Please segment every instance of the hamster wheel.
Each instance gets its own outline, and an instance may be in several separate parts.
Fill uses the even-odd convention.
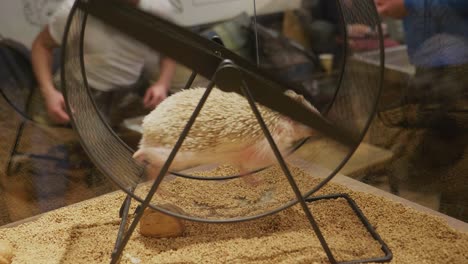
[[[302,205],[331,261],[336,262],[316,228],[312,216],[306,207],[305,201],[333,178],[351,156],[361,141],[374,115],[382,84],[383,64],[383,48],[379,18],[372,0],[364,1],[336,1],[342,30],[343,54],[342,63],[337,74],[336,82],[319,115],[309,111],[283,94],[288,88],[307,96],[307,90],[290,84],[261,69],[251,62],[219,44],[156,16],[137,9],[121,1],[103,0],[77,0],[69,16],[63,41],[62,66],[62,84],[74,128],[78,132],[82,145],[98,168],[128,194],[128,202],[131,198],[141,203],[143,208],[148,206],[167,214],[187,220],[218,223],[250,220],[272,214],[298,203]],[[210,80],[207,91],[213,88],[214,84],[224,91],[240,93],[245,96],[255,112],[254,100],[316,130],[319,136],[310,140],[320,150],[308,154],[308,161],[319,167],[326,156],[328,170],[318,170],[316,175],[309,176],[292,174],[280,154],[275,153],[281,168],[287,177],[271,175],[267,169],[252,176],[263,180],[261,185],[247,186],[242,183],[242,177],[230,177],[237,174],[228,168],[223,172],[215,171],[222,176],[212,178],[195,173],[190,177],[174,172],[177,176],[163,176],[168,170],[171,160],[183,143],[184,138],[190,130],[190,126],[186,127],[158,178],[152,185],[143,183],[145,168],[132,158],[133,150],[125,144],[99,114],[88,85],[86,66],[87,58],[84,54],[87,24],[91,19],[135,41],[136,45],[144,45],[168,56]],[[377,30],[379,48],[381,53],[381,67],[354,67],[347,44],[346,27],[351,24],[365,24]],[[210,93],[206,93],[188,123],[194,122]],[[174,211],[163,205],[167,203],[177,205],[181,210]],[[260,125],[262,124],[261,116],[256,116]],[[189,85],[196,75],[192,74]],[[273,151],[275,143],[270,141]],[[267,138],[269,133],[263,129]],[[140,218],[136,217],[135,226]]]

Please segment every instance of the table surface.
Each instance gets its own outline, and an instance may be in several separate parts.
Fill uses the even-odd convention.
[[[392,159],[393,155],[391,151],[363,142],[358,147],[351,157],[340,171],[340,173],[359,180],[364,175],[362,172],[382,166],[383,166]],[[309,160],[312,162],[330,170],[334,170],[337,165],[337,161],[341,161],[348,152],[344,153],[340,150],[326,146],[327,144],[325,140],[318,139],[310,141],[298,150],[297,151],[297,156],[305,160]],[[320,156],[316,154],[320,152]]]

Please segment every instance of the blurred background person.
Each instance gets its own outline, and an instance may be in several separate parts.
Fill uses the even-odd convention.
[[[113,107],[123,104],[129,92],[144,91],[142,102],[143,106],[148,109],[154,109],[167,95],[176,66],[175,62],[169,58],[157,54],[147,47],[121,34],[115,29],[110,28],[94,18],[90,17],[87,22],[84,46],[84,58],[86,69],[87,80],[99,109],[112,125],[116,123],[110,115]],[[38,81],[40,90],[45,102],[49,121],[61,124],[69,122],[70,117],[66,111],[64,100],[58,80],[60,74],[56,75],[55,82],[52,70],[53,50],[61,45],[68,15],[73,5],[74,0],[65,0],[51,18],[48,24],[36,38],[32,47],[32,60],[35,74]],[[128,2],[146,11],[169,18],[173,8],[169,1],[153,0],[128,0]],[[145,85],[142,79],[142,70],[148,59],[160,56],[159,80],[149,86]]]
[[[92,17],[88,17],[84,41],[84,59],[87,81],[94,100],[99,111],[109,125],[115,128],[126,118],[137,116],[148,113],[167,97],[177,64],[169,58],[130,38]],[[68,124],[70,120],[66,107],[60,81],[60,69],[53,73],[54,51],[61,46],[68,17],[75,0],[65,0],[54,13],[45,27],[35,38],[32,48],[32,60],[33,68],[43,100],[33,100],[33,118],[38,122],[56,125]],[[39,207],[43,211],[51,210],[50,201],[51,195],[55,196],[56,207],[65,205],[67,186],[73,182],[68,180],[68,174],[73,174],[69,169],[82,170],[89,167],[88,177],[96,177],[97,171],[93,169],[91,164],[75,138],[70,142],[65,142],[66,149],[61,152],[65,157],[63,164],[47,164],[51,161],[37,160],[32,161],[35,173],[33,183]],[[170,19],[174,8],[168,0],[126,0],[129,4],[144,11]],[[154,61],[159,61],[159,79],[153,83],[145,79],[143,67],[148,63],[154,65]],[[31,137],[31,143],[35,146],[41,145],[44,135],[35,132]],[[75,76],[71,72],[69,78],[81,78],[81,71],[77,71]],[[86,179],[85,182],[95,182],[95,180]],[[124,140],[137,141],[132,139],[126,139],[121,135]],[[52,174],[50,168],[55,168]]]
[[[407,167],[409,179],[419,181],[419,186],[429,185],[431,181],[436,182],[440,191],[440,211],[460,219],[468,219],[468,176],[465,172],[468,168],[467,138],[468,88],[468,1],[464,0],[374,0],[381,16],[403,20],[406,42],[410,61],[416,68],[415,74],[410,81],[401,99],[401,107],[417,114],[412,115],[404,114],[399,124],[403,127],[412,127],[424,129],[423,137],[409,160]]]

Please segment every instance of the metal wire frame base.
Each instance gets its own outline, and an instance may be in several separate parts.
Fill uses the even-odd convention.
[[[114,249],[111,258],[111,264],[118,263],[125,247],[143,215],[144,210],[148,207],[150,202],[168,171],[171,164],[184,141],[190,130],[216,83],[221,86],[227,81],[229,81],[228,87],[239,87],[247,100],[261,128],[273,151],[278,162],[309,222],[327,256],[331,264],[342,263],[389,262],[392,258],[392,254],[388,247],[373,228],[355,202],[347,194],[338,194],[305,198],[302,194],[263,119],[255,103],[255,100],[243,78],[242,73],[236,65],[231,60],[224,60],[219,66],[207,87],[206,90],[182,132],[175,145],[159,173],[143,202],[137,208],[132,221],[128,227],[128,219],[131,200],[130,194],[127,196],[120,210],[121,221]],[[338,198],[345,198],[368,231],[380,244],[385,256],[362,260],[355,260],[343,262],[337,262],[319,227],[308,206],[312,202],[325,199],[336,199]],[[186,88],[190,86],[196,75],[194,71],[187,84]]]

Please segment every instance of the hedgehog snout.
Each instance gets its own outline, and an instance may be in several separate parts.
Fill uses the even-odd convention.
[[[135,159],[135,160],[143,165],[146,165],[151,163],[147,154],[145,150],[143,149],[138,149],[133,155],[133,159]]]

